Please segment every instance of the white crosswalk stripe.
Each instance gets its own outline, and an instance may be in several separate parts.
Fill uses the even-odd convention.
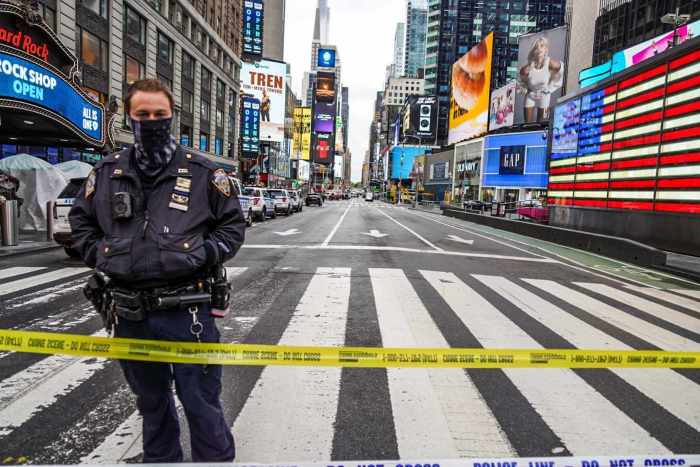
[[[0,279],[8,279],[12,277],[27,274],[29,273],[47,269],[46,267],[12,267],[8,268],[0,270]]]
[[[668,291],[632,286],[617,289],[602,283],[567,283],[551,280],[482,275],[460,277],[453,273],[429,270],[379,269],[359,270],[344,268],[318,268],[309,278],[302,295],[281,335],[279,345],[346,345],[352,275],[369,273],[368,306],[373,306],[383,347],[450,347],[435,314],[449,313],[463,324],[483,348],[542,348],[533,331],[514,318],[516,312],[578,348],[630,350],[624,332],[661,349],[699,351],[700,344],[624,310],[631,307],[688,330],[698,330],[692,307],[698,297],[681,290]],[[474,374],[456,369],[391,369],[386,370],[391,419],[399,455],[403,458],[504,457],[518,455],[500,414],[487,402]],[[342,400],[341,369],[320,367],[268,367],[263,370],[232,424],[239,462],[325,461],[331,459]],[[502,372],[561,442],[561,447],[575,455],[632,453],[667,454],[671,449],[619,407],[574,370],[509,369]],[[62,398],[80,391],[109,391],[114,389],[89,387],[84,383],[111,363],[103,360],[48,356],[0,379],[0,442],[18,436],[38,414],[53,407]],[[700,435],[700,386],[693,379],[673,370],[613,369],[609,371]],[[82,463],[114,464],[141,454],[141,416],[130,407],[90,449],[74,446]],[[65,268],[52,271],[14,267],[0,270],[2,278],[40,272],[34,276],[0,284],[0,294],[34,293],[46,284],[83,273],[85,268]],[[597,325],[600,320],[619,330],[623,337],[613,337]],[[245,273],[248,267],[226,268],[231,281]],[[435,296],[427,301],[416,288],[418,281]],[[61,294],[47,298],[49,306]],[[501,297],[500,302],[492,302],[491,295]],[[626,306],[609,305],[610,300]],[[584,322],[581,313],[591,315]],[[61,430],[60,423],[50,429]]]
[[[70,268],[63,268],[53,271],[6,283],[0,285],[0,296],[2,296],[36,287],[45,284],[89,272],[89,268],[72,267]]]

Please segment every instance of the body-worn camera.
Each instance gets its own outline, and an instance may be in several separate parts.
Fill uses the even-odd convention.
[[[112,218],[115,220],[125,220],[133,218],[133,206],[131,193],[125,192],[117,192],[112,195],[111,209],[112,213]]]

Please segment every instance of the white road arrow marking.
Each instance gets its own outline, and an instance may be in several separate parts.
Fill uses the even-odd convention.
[[[302,233],[297,229],[289,229],[289,230],[282,232],[273,232],[276,234],[282,236],[288,236],[297,234]]]
[[[381,233],[380,231],[373,229],[367,233],[363,233],[363,235],[367,235],[376,238],[381,238],[389,235],[387,234]]]
[[[474,241],[475,240],[467,240],[455,235],[448,235],[448,239],[453,241],[470,245],[473,245]]]

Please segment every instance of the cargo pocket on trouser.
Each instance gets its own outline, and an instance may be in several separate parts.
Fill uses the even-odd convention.
[[[205,264],[206,258],[206,251],[204,247],[204,240],[201,234],[190,235],[176,234],[160,234],[158,238],[158,242],[160,253],[161,268],[162,272],[176,277],[186,275],[199,269]]]
[[[107,238],[98,243],[96,269],[112,277],[119,278],[126,278],[131,275],[132,271],[131,252],[132,238]]]

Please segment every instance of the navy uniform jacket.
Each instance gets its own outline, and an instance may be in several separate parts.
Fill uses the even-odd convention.
[[[112,155],[98,162],[77,196],[69,215],[73,245],[87,265],[103,272],[120,285],[140,289],[163,286],[206,275],[206,268],[232,258],[244,242],[245,224],[238,199],[225,172],[202,156],[190,154],[179,146],[169,166],[158,176],[148,200],[144,195],[131,148]],[[131,193],[133,214],[132,219],[113,219],[114,194],[120,192]]]

